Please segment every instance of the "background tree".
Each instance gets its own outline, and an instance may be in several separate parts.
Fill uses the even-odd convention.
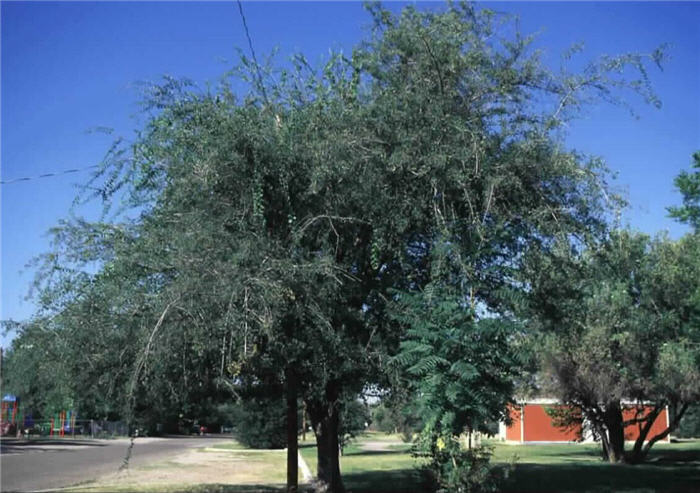
[[[66,362],[62,356],[65,348],[64,341],[51,330],[44,330],[41,324],[47,322],[42,319],[41,323],[34,323],[30,325],[12,325],[13,329],[19,332],[10,350],[3,353],[2,369],[3,375],[3,392],[20,396],[22,408],[25,413],[30,412],[35,419],[49,419],[61,410],[74,408],[74,396],[69,379],[56,378],[60,375],[70,375]]]
[[[683,196],[683,206],[668,207],[670,217],[674,218],[680,222],[687,224],[693,228],[695,232],[700,232],[700,150],[692,155],[693,162],[691,167],[697,170],[693,172],[682,171],[675,179],[674,183]]]
[[[695,379],[700,376],[697,323],[700,270],[697,240],[690,236],[675,243],[663,237],[650,241],[648,236],[616,230],[604,242],[579,251],[563,243],[552,258],[538,258],[531,267],[532,279],[529,300],[529,325],[540,332],[538,350],[546,379],[540,383],[545,388],[553,390],[562,401],[580,408],[594,434],[602,443],[604,457],[611,462],[627,461],[633,463],[642,461],[654,444],[674,430],[690,404],[700,398]],[[667,405],[679,410],[663,432],[649,436],[653,422]],[[631,425],[638,429],[639,437],[629,452],[625,453],[624,428]],[[636,411],[632,419],[622,415],[626,405]]]
[[[697,152],[692,155],[693,161],[692,168],[699,169],[693,173],[683,171],[675,178],[674,183],[683,197],[683,206],[668,208],[670,217],[674,218],[680,222],[690,225],[693,229],[696,236],[700,231],[700,152]],[[685,437],[691,437],[700,436],[700,405],[691,405],[683,419],[679,428],[678,434]],[[670,411],[674,416],[676,411],[675,407],[671,407]]]
[[[371,428],[388,434],[401,434],[401,439],[406,442],[411,442],[416,434],[420,433],[424,426],[419,411],[420,397],[409,392],[405,383],[398,390],[396,385],[390,389],[390,393],[381,396],[381,400],[370,407],[371,415]]]

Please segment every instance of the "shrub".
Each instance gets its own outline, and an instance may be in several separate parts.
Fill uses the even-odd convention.
[[[430,458],[427,467],[427,472],[433,483],[434,489],[439,493],[483,493],[499,491],[499,486],[502,479],[503,469],[490,465],[490,459],[493,449],[482,445],[468,449],[464,448],[457,437],[433,432],[427,428],[421,434],[415,448],[415,455]]]
[[[679,428],[677,430],[673,435],[679,438],[700,438],[700,405],[693,405],[695,406],[690,406],[680,422]]]
[[[233,408],[233,434],[236,439],[248,447],[259,449],[280,449],[287,447],[286,432],[286,418],[285,403],[282,398],[270,397],[251,397],[243,400]]]

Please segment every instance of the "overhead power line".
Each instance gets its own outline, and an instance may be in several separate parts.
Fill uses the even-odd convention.
[[[29,177],[25,177],[17,178],[6,180],[0,180],[0,185],[10,184],[19,182],[28,181],[44,178],[59,176],[67,174],[79,172],[99,167],[101,165],[93,165],[80,168],[69,169],[60,171],[46,173],[39,175]]]
[[[244,28],[250,51],[251,51],[252,59],[255,65],[256,72],[257,74],[259,87],[262,92],[263,97],[266,103],[268,103],[267,95],[263,81],[259,63],[258,62],[251,37],[249,31],[245,16],[243,10],[241,0],[237,0],[240,15]]]
[[[262,75],[248,27],[244,13],[242,4],[240,0],[237,0],[238,8],[251,54],[253,62],[255,66],[258,83],[264,99],[267,103],[267,95],[263,80]],[[71,169],[47,173],[35,176],[17,178],[6,180],[0,180],[0,185],[10,184],[14,183],[30,181],[38,179],[59,176],[82,171],[99,167],[99,165],[86,166],[88,167]]]

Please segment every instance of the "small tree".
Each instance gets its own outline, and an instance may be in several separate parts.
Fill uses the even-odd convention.
[[[513,382],[518,365],[510,344],[511,324],[503,319],[478,318],[468,297],[433,285],[428,285],[422,294],[400,295],[398,303],[397,318],[408,327],[399,355],[395,357],[395,362],[404,368],[420,404],[420,414],[425,423],[417,444],[417,454],[430,457],[430,470],[438,485],[448,491],[490,491],[495,488],[494,473],[488,466],[489,452],[478,445],[472,447],[471,436],[473,432],[487,432],[492,421],[503,417],[513,389]],[[462,443],[461,435],[469,435],[466,448]]]

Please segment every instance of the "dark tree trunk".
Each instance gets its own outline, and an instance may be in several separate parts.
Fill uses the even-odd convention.
[[[681,419],[687,410],[688,408],[688,403],[684,403],[680,408],[676,408],[673,419],[670,419],[669,426],[662,432],[648,439],[643,446],[641,442],[639,448],[635,445],[633,452],[628,458],[629,463],[635,464],[643,462],[646,458],[650,450],[656,442],[663,439],[678,427]],[[644,439],[648,438],[648,433],[652,423],[649,423],[649,425],[644,436]]]
[[[285,372],[286,376],[286,402],[287,414],[286,418],[287,424],[287,493],[296,493],[298,489],[298,436],[297,431],[298,422],[297,395],[298,391],[296,374],[292,368],[287,368]]]
[[[344,493],[345,489],[341,478],[339,456],[339,430],[340,410],[338,404],[339,390],[337,385],[329,384],[326,389],[326,400],[319,402],[308,403],[307,407],[314,431],[317,444],[317,478],[321,488],[329,493]]]
[[[638,428],[638,437],[636,440],[632,450],[627,457],[627,462],[633,464],[641,462],[643,460],[642,453],[644,443],[647,439],[648,434],[654,422],[658,416],[662,408],[657,407],[645,416],[640,417],[639,414],[644,412],[643,410],[639,411],[635,417],[637,420],[644,420],[636,423]]]
[[[624,430],[622,412],[619,402],[612,402],[607,405],[604,412],[604,420],[607,431],[608,444],[607,451],[607,461],[611,463],[618,463],[624,461],[625,456],[624,445]]]

